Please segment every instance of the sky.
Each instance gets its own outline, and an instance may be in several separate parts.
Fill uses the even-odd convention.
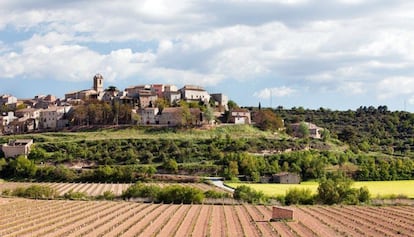
[[[174,84],[179,88],[187,84],[203,86],[209,93],[223,93],[240,106],[284,107],[325,108],[336,110],[356,109],[361,106],[371,106],[387,105],[390,110],[405,110],[414,112],[414,1],[408,0],[184,0],[141,0],[137,1],[119,0],[1,0],[0,5],[0,94],[11,94],[19,98],[30,98],[42,94],[52,94],[62,98],[66,92],[92,88],[92,77],[97,73],[103,74],[105,87],[114,86],[122,90],[128,86],[147,84]]]

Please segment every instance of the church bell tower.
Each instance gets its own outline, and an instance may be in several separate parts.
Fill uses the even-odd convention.
[[[95,75],[93,79],[93,88],[96,92],[100,93],[104,91],[103,86],[103,79],[102,75],[98,73],[98,74]]]

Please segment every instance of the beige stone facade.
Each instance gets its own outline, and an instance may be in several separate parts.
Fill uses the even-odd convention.
[[[31,145],[33,144],[33,140],[31,139],[20,139],[18,140],[10,140],[9,143],[5,144],[2,145],[2,150],[7,158],[12,157],[16,157],[20,155],[22,155],[26,156],[30,153]]]
[[[249,110],[245,109],[233,109],[231,112],[231,117],[230,119],[232,123],[237,124],[251,124],[251,114]]]

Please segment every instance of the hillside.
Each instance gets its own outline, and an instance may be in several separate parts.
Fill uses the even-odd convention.
[[[334,111],[327,109],[312,110],[300,108],[285,109],[279,108],[273,111],[282,117],[287,125],[299,121],[305,121],[314,123],[321,127],[326,128],[331,132],[331,136],[340,140],[350,145],[353,151],[361,150],[365,152],[372,151],[395,155],[414,157],[414,138],[414,114],[402,111],[389,111],[386,106],[382,106],[376,107],[371,106],[369,107],[361,107],[356,110],[340,111]]]
[[[99,181],[103,179],[115,182],[127,182],[150,179],[154,173],[165,173],[208,176],[219,175],[231,179],[239,177],[258,182],[261,177],[284,171],[299,173],[303,181],[316,179],[338,170],[357,180],[391,180],[412,179],[414,175],[414,164],[411,149],[413,144],[414,116],[406,112],[392,112],[381,106],[377,108],[371,107],[362,107],[355,111],[305,110],[299,107],[288,110],[280,108],[273,111],[285,121],[285,126],[289,129],[289,124],[300,121],[312,122],[330,131],[330,136],[323,140],[306,138],[300,139],[291,137],[283,131],[277,132],[263,131],[251,126],[223,126],[207,130],[146,127],[129,127],[86,129],[76,132],[43,133],[0,138],[0,143],[12,138],[33,138],[36,145],[28,158],[35,164],[27,164],[26,170],[16,172],[17,161],[3,161],[2,178],[32,178],[40,180],[79,181]],[[79,163],[82,169],[73,170],[67,167],[78,167]]]

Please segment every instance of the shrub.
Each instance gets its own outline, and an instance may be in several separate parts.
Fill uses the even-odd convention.
[[[233,194],[233,196],[235,199],[245,201],[249,203],[262,203],[267,201],[267,199],[262,191],[257,191],[248,186],[244,185],[241,185],[236,188]]]
[[[220,192],[212,190],[209,190],[204,192],[204,196],[207,198],[219,199],[222,198],[229,198],[232,196],[228,193],[224,192]]]
[[[202,203],[204,197],[204,193],[199,189],[186,186],[172,185],[162,188],[156,185],[145,185],[141,183],[136,183],[123,192],[122,197],[125,198],[132,198],[136,197],[149,198],[151,201],[156,202],[173,203],[177,204],[182,203],[186,204],[197,203]]]
[[[57,191],[53,188],[46,186],[36,185],[32,185],[26,188],[22,187],[20,187],[16,188],[12,193],[13,197],[14,196],[37,199],[52,199],[57,197],[58,195]]]
[[[202,202],[204,198],[204,193],[199,189],[186,186],[175,185],[171,185],[166,187],[161,190],[159,197],[159,201],[161,201],[165,203],[169,203],[180,204],[180,203],[187,204],[198,204],[202,203]]]
[[[359,189],[355,189],[351,188],[351,180],[344,178],[337,178],[333,179],[323,179],[319,184],[317,191],[317,199],[320,203],[329,205],[341,203],[350,204],[354,205],[363,202],[368,202],[370,198],[369,190],[365,186]]]
[[[97,196],[96,199],[101,200],[113,200],[117,197],[116,196],[112,191],[108,190],[106,191],[101,195]]]
[[[285,197],[285,203],[286,205],[299,204],[310,205],[314,203],[314,197],[312,194],[310,189],[290,188],[292,189],[287,190]]]
[[[156,202],[158,199],[159,194],[161,190],[160,186],[154,185],[145,185],[139,182],[131,186],[126,190],[123,192],[122,197],[125,198],[132,198],[141,197],[148,198],[152,201]]]
[[[359,202],[364,203],[365,203],[369,202],[370,198],[370,194],[368,189],[365,185],[363,188],[362,186],[359,190],[358,198]]]
[[[2,190],[2,195],[9,196],[13,195],[11,194],[13,193],[11,189],[6,189]]]
[[[69,190],[71,191],[66,192],[63,197],[66,199],[73,200],[88,200],[89,198],[87,194],[83,192],[74,192],[73,190]]]

